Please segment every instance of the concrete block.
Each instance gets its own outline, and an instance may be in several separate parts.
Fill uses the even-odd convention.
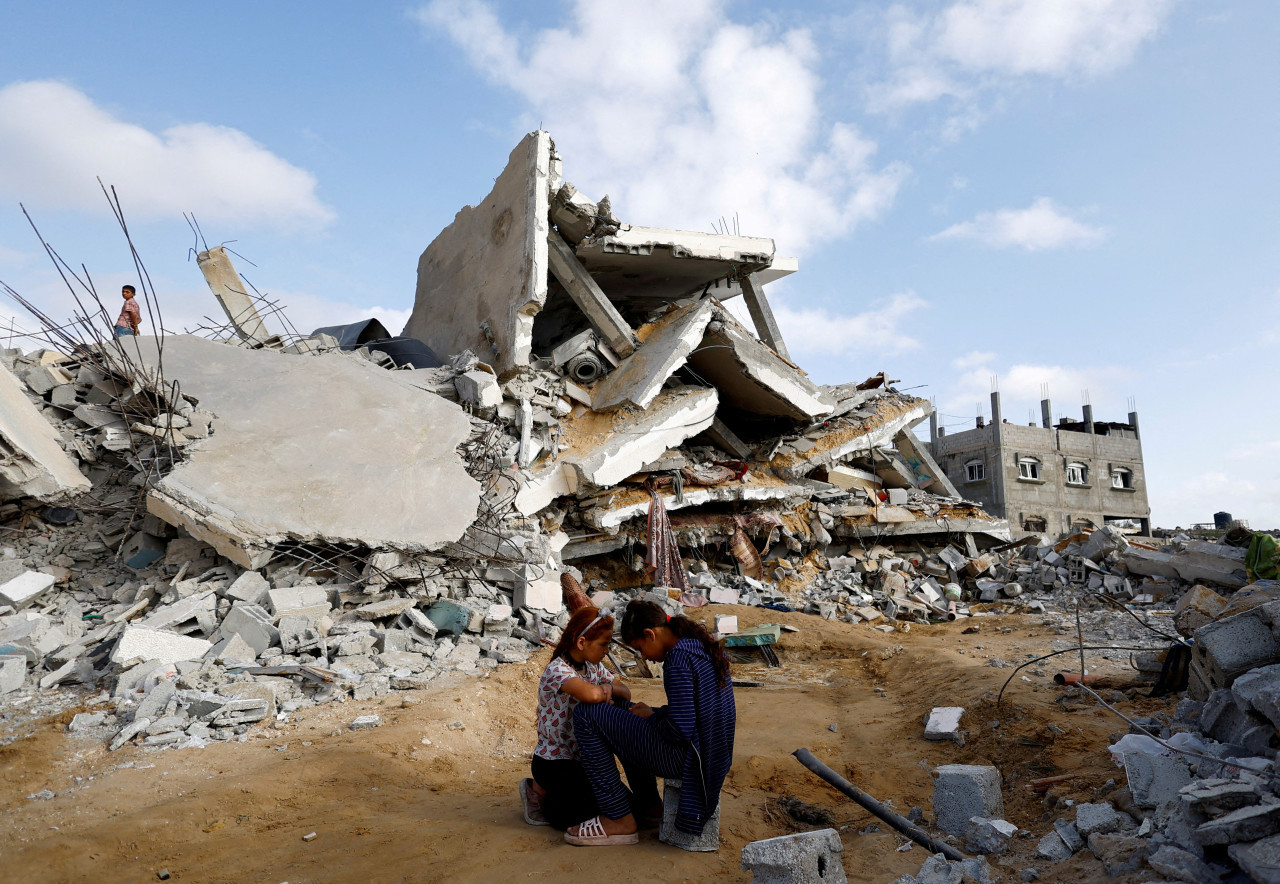
[[[1193,839],[1200,846],[1231,844],[1257,840],[1280,832],[1280,802],[1273,801],[1241,808],[1197,826],[1193,833]]]
[[[710,591],[708,598],[711,603],[735,605],[739,603],[739,594],[736,590],[720,587],[713,587]]]
[[[1190,882],[1194,884],[1217,884],[1221,877],[1213,871],[1208,864],[1192,853],[1170,844],[1165,844],[1148,857],[1147,863],[1155,871],[1173,881]],[[1264,880],[1255,876],[1254,881]]]
[[[714,623],[715,625],[715,632],[721,635],[735,634],[739,631],[738,618],[736,615],[715,615]]]
[[[1251,879],[1259,884],[1280,884],[1280,835],[1263,838],[1251,844],[1232,844],[1228,849],[1228,854]]]
[[[889,506],[902,506],[907,504],[908,500],[908,494],[906,489],[900,488],[887,488]]]
[[[138,532],[126,543],[121,552],[120,558],[129,567],[141,570],[146,568],[164,555],[167,543],[164,539],[144,532]]]
[[[351,730],[362,729],[369,729],[381,726],[381,718],[377,715],[366,715],[360,716],[353,720],[349,726]]]
[[[979,854],[999,854],[1009,849],[1012,839],[1018,832],[1017,826],[1003,819],[994,820],[981,817],[973,817],[964,838],[967,852]]]
[[[1247,782],[1219,779],[1197,780],[1180,790],[1180,802],[1195,812],[1210,817],[1218,817],[1242,807],[1258,804],[1263,797],[1256,786]]]
[[[513,607],[539,610],[554,614],[563,610],[563,595],[559,572],[543,568],[533,568],[527,567],[521,570],[513,594]]]
[[[225,666],[246,665],[253,665],[256,661],[258,654],[239,634],[233,634],[228,638],[223,639],[212,649],[209,655],[215,661]]]
[[[1085,842],[1074,822],[1063,819],[1058,819],[1053,822],[1054,829],[1063,842],[1073,854],[1084,848]]]
[[[209,641],[140,626],[128,626],[121,635],[110,657],[112,662],[121,664],[134,659],[172,664],[179,661],[198,660],[213,646]]]
[[[1004,807],[1001,792],[1001,777],[995,767],[972,765],[943,765],[938,768],[934,785],[933,808],[937,827],[946,833],[960,837],[965,835],[972,817],[1004,818]]]
[[[837,831],[829,828],[750,842],[742,848],[740,858],[742,869],[753,873],[752,884],[844,884],[847,880],[841,861],[843,845]]]
[[[1258,608],[1218,620],[1195,630],[1193,654],[1207,678],[1212,690],[1228,688],[1238,676],[1252,669],[1280,662],[1280,645],[1269,626],[1258,613]]]
[[[133,722],[123,727],[110,742],[108,746],[109,751],[114,751],[120,748],[136,736],[145,732],[152,722],[148,718],[135,719]]]
[[[142,625],[155,629],[163,629],[184,634],[188,634],[197,631],[205,635],[212,635],[218,629],[217,600],[213,590],[207,590],[175,602],[158,607],[140,621],[137,625]]]
[[[8,693],[21,688],[26,678],[27,666],[26,656],[6,654],[0,656],[0,694]]]
[[[1174,610],[1175,626],[1179,633],[1185,636],[1191,636],[1197,629],[1210,623],[1226,609],[1229,603],[1226,598],[1205,586],[1197,584],[1185,592],[1176,603]]]
[[[36,571],[26,571],[20,575],[9,580],[0,585],[0,605],[8,605],[19,611],[37,600],[56,584],[56,576]]]
[[[96,713],[82,712],[75,715],[68,726],[68,731],[74,733],[82,732],[88,730],[101,726],[106,722],[107,714],[103,712]]]
[[[663,788],[663,817],[659,829],[659,841],[693,852],[711,852],[719,849],[719,834],[721,807],[717,801],[716,810],[707,821],[701,834],[693,837],[674,828],[680,796],[681,780],[666,777]]]
[[[1140,807],[1157,807],[1168,801],[1177,800],[1180,789],[1193,781],[1188,765],[1176,757],[1135,752],[1126,752],[1124,756],[1125,771],[1135,804]]]
[[[1110,834],[1122,828],[1123,818],[1110,803],[1085,803],[1076,806],[1076,829],[1084,839],[1095,833]]]
[[[219,637],[226,638],[237,635],[246,642],[256,655],[260,655],[268,648],[278,644],[280,640],[280,633],[266,610],[254,604],[235,604],[224,618],[218,632]]]
[[[496,407],[502,403],[503,398],[502,389],[497,379],[492,373],[477,368],[457,376],[454,382],[460,399],[477,407],[486,408]]]
[[[278,623],[280,645],[285,654],[291,654],[323,646],[325,641],[324,636],[320,633],[316,619],[308,616],[297,616],[289,614],[281,617]]]
[[[935,707],[928,715],[925,724],[924,739],[934,741],[952,741],[963,745],[965,733],[960,730],[960,723],[965,711],[963,707]]]
[[[316,586],[274,588],[267,592],[267,607],[276,618],[284,615],[317,608],[324,608],[319,614],[312,616],[319,616],[331,609],[326,589]]]
[[[1073,855],[1073,851],[1066,844],[1056,830],[1043,836],[1038,842],[1036,855],[1043,859],[1056,862],[1068,859]]]
[[[223,596],[235,602],[241,602],[252,605],[259,605],[264,601],[271,584],[258,571],[245,571],[224,591]]]
[[[172,681],[166,679],[158,682],[139,703],[134,712],[135,719],[146,718],[156,721],[164,716],[171,700],[175,698],[177,691],[176,684]]]

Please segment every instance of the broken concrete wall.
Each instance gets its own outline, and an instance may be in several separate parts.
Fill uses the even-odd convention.
[[[81,472],[75,460],[65,453],[58,442],[58,434],[27,397],[20,383],[7,369],[0,365],[0,500],[28,496],[50,503],[90,489],[90,482]]]
[[[408,551],[430,550],[460,538],[475,517],[479,493],[455,448],[470,434],[467,415],[457,406],[359,358],[337,355],[301,356],[229,346],[192,336],[167,336],[163,352],[164,377],[216,415],[211,437],[187,448],[189,459],[170,472],[148,495],[148,510],[170,524],[179,525],[244,567],[261,567],[275,544],[288,539],[396,547]],[[154,372],[159,361],[155,338],[122,339],[131,358]]]
[[[478,205],[464,207],[426,249],[419,260],[415,307],[402,334],[423,340],[437,354],[455,354],[469,348],[499,372],[529,363],[534,318],[544,305],[547,294],[547,243],[551,191],[560,184],[553,170],[553,146],[549,133],[536,130],[525,137],[510,155],[509,162],[486,198]]]

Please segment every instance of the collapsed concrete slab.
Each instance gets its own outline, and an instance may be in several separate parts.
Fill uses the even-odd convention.
[[[567,448],[559,460],[528,475],[516,499],[517,510],[527,515],[537,512],[559,497],[597,488],[607,488],[632,475],[666,451],[708,428],[714,419],[718,398],[716,390],[686,386],[665,391],[655,398],[647,410],[622,409],[609,413],[578,411],[563,423],[564,430],[563,443]]]
[[[774,258],[775,247],[773,239],[633,226],[626,225],[614,235],[585,240],[575,250],[579,259],[612,300],[674,301],[700,293],[709,285],[728,277],[738,270],[748,272],[769,267]]]
[[[610,411],[624,404],[645,408],[661,390],[667,379],[684,364],[690,353],[699,345],[716,309],[715,301],[705,300],[676,309],[662,318],[649,329],[640,348],[621,362],[619,366],[592,389],[592,405],[596,411]]]
[[[0,366],[0,500],[33,497],[46,502],[57,502],[90,489],[91,483],[80,471],[77,464],[59,445],[57,432],[30,401],[17,378],[6,367]]]
[[[407,551],[428,551],[459,539],[476,516],[479,486],[466,472],[456,448],[471,431],[465,413],[457,406],[363,360],[334,354],[299,356],[227,345],[192,336],[167,336],[163,344],[164,377],[217,416],[210,437],[187,446],[188,457],[148,493],[147,511],[204,541],[245,568],[260,568],[269,558],[274,545],[287,539],[395,547]],[[132,361],[154,373],[159,359],[155,338],[121,339]]]
[[[800,370],[759,341],[718,303],[700,346],[689,355],[688,363],[700,377],[717,388],[725,405],[755,415],[778,416],[802,420],[811,420],[831,413],[837,403],[829,394],[814,383]]]
[[[807,499],[811,493],[810,488],[782,483],[771,483],[758,479],[752,483],[745,482],[706,487],[686,487],[683,491],[683,499],[677,500],[675,493],[661,493],[665,508],[670,511],[702,506],[712,503],[735,502],[762,502]],[[617,490],[609,502],[585,509],[582,514],[583,520],[589,526],[611,533],[624,523],[648,512],[650,497],[646,490],[635,488]]]
[[[903,395],[898,395],[881,402],[869,403],[858,411],[868,412],[864,417],[847,426],[836,426],[811,440],[813,444],[801,450],[793,449],[776,454],[770,464],[778,475],[788,478],[800,478],[817,468],[834,465],[844,458],[859,452],[868,452],[877,447],[888,444],[901,432],[909,429],[928,417],[932,406],[925,400]]]
[[[464,207],[427,248],[420,257],[414,309],[402,335],[423,340],[434,353],[453,354],[469,348],[499,372],[529,363],[534,318],[546,302],[547,292],[549,209],[552,190],[559,187],[551,135],[543,130],[529,133],[512,152],[508,164],[489,193],[478,205]]]

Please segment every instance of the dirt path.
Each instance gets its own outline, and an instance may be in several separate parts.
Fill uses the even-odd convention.
[[[919,846],[900,853],[904,839],[801,767],[789,754],[802,745],[875,796],[904,812],[917,805],[932,819],[930,767],[948,763],[995,764],[1003,774],[1007,818],[1038,836],[1048,829],[1045,800],[1025,789],[1028,780],[1060,773],[1081,774],[1059,790],[1061,798],[1088,800],[1110,780],[1124,781],[1105,751],[1109,736],[1127,730],[1115,716],[1090,707],[1066,712],[1047,677],[1015,678],[998,713],[994,696],[1012,670],[987,666],[990,655],[1012,662],[1045,650],[1051,637],[1035,617],[982,617],[980,634],[962,635],[963,622],[888,634],[799,614],[719,607],[738,614],[743,626],[778,621],[802,630],[784,637],[780,670],[752,664],[735,665],[735,678],[760,681],[761,687],[739,689],[736,759],[723,796],[722,848],[715,854],[691,854],[662,845],[651,832],[634,848],[589,849],[564,846],[557,831],[523,824],[514,786],[526,772],[533,742],[534,688],[547,652],[522,667],[505,666],[486,679],[440,680],[402,705],[405,694],[302,710],[286,723],[254,728],[245,744],[214,744],[202,750],[156,751],[129,746],[110,754],[99,744],[63,734],[70,712],[43,722],[33,735],[0,749],[0,866],[11,881],[154,881],[165,868],[174,881],[388,882],[562,880],[566,874],[621,881],[641,877],[663,881],[748,881],[737,860],[743,844],[793,830],[771,802],[790,795],[830,812],[841,832],[849,881],[882,883],[918,870],[927,855]],[[922,740],[922,717],[936,705],[964,705],[969,738],[964,746]],[[995,867],[1013,882],[1022,868],[1047,866],[1034,858],[1036,837],[1027,837]],[[1049,881],[1093,881],[1101,868],[1085,853],[1055,867]],[[1125,711],[1146,716],[1173,704],[1144,700],[1122,704]],[[350,721],[367,712],[382,715],[382,727],[351,732]],[[639,699],[662,703],[660,684],[639,682]],[[45,788],[57,794],[50,800],[27,799]]]

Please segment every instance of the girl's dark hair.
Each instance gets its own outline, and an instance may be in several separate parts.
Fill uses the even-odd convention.
[[[606,615],[592,626],[592,621],[601,613],[595,606],[585,606],[572,614],[553,652],[553,659],[560,656],[572,665],[577,665],[570,653],[576,642],[577,638],[582,637],[591,640],[607,632],[611,635],[614,623],[612,616]]]
[[[646,629],[656,629],[663,626],[667,627],[679,638],[691,638],[700,642],[710,658],[720,686],[724,687],[730,680],[730,664],[721,642],[717,642],[702,625],[682,615],[670,617],[655,603],[636,599],[628,604],[622,621],[621,636],[624,643],[629,644],[642,637]]]

